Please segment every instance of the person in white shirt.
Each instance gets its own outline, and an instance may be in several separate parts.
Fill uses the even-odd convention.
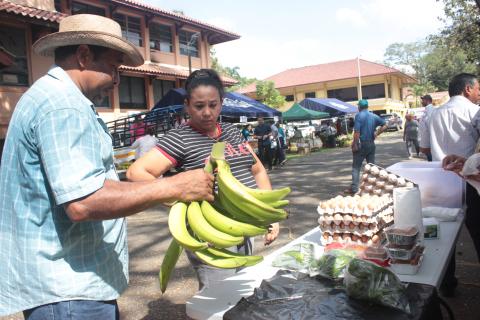
[[[136,149],[135,158],[135,160],[139,159],[141,156],[145,154],[157,145],[157,138],[154,136],[155,132],[154,128],[150,127],[148,128],[147,129],[147,134],[137,139],[131,146],[132,148]]]
[[[425,110],[424,114],[419,123],[419,133],[421,137],[422,132],[425,132],[426,128],[426,124],[430,116],[434,109],[432,96],[428,94],[425,95],[421,97],[420,96],[422,106],[426,109]],[[428,161],[431,162],[432,160],[432,156],[430,150],[426,148],[424,148],[422,152],[426,155]]]
[[[453,154],[467,159],[474,153],[480,134],[480,109],[477,104],[480,99],[480,88],[476,75],[463,73],[454,77],[449,84],[449,90],[450,100],[439,108],[433,110],[427,121],[425,130],[421,134],[420,146],[431,150],[433,161],[441,161],[449,155]],[[465,223],[473,240],[478,255],[480,258],[480,197],[474,188],[467,183],[466,198],[467,211]],[[444,295],[453,296],[457,281],[454,275],[455,271],[455,255],[453,255],[441,288]]]

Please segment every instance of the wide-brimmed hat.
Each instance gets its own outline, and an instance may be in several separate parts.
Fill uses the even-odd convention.
[[[60,21],[59,27],[59,31],[45,36],[36,41],[33,46],[35,53],[43,55],[52,55],[55,49],[59,47],[84,44],[87,45],[93,45],[105,47],[124,53],[124,65],[131,66],[138,66],[143,64],[144,60],[139,50],[130,42],[122,38],[122,33],[120,25],[113,20],[99,15],[83,14],[79,14],[66,17]]]

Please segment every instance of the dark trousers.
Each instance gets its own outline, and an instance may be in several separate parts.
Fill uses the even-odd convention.
[[[274,156],[273,165],[280,165],[285,159],[285,154],[283,140],[281,139],[277,139],[277,146],[274,150]]]
[[[419,144],[418,139],[411,139],[407,138],[406,141],[406,147],[408,155],[409,156],[411,156],[411,154],[410,150],[413,144],[415,151],[418,157],[419,151]]]
[[[466,190],[466,206],[467,204],[465,223],[471,237],[477,254],[477,258],[480,260],[480,197],[475,188],[467,183]],[[452,257],[449,262],[442,284],[443,287],[455,287],[457,281],[455,278],[456,265],[455,252],[454,250]]]
[[[360,147],[359,151],[353,153],[352,174],[352,182],[351,189],[354,193],[358,192],[359,187],[360,173],[363,161],[365,160],[369,163],[375,163],[375,151],[376,147],[373,141],[361,141]]]
[[[477,254],[477,258],[478,258],[480,262],[480,196],[474,187],[467,183],[466,192],[466,203],[467,207],[466,214],[465,224],[473,241],[474,246]]]
[[[259,157],[262,162],[264,166],[270,170],[272,169],[272,155],[271,144],[269,143],[264,143],[259,141],[258,145],[258,149]]]

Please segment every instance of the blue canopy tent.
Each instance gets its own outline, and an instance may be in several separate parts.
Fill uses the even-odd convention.
[[[316,98],[307,98],[298,103],[303,107],[312,110],[317,111],[326,112],[330,114],[330,116],[335,117],[341,116],[347,114],[357,113],[359,109],[355,106],[350,104],[334,98],[322,98],[324,99]]]
[[[274,116],[281,117],[282,113],[244,95],[232,92],[225,93],[222,109],[221,116],[229,118],[237,118],[241,116],[245,116],[248,118],[259,118],[257,117],[273,118]],[[157,102],[151,112],[162,112],[159,110],[165,110],[168,108],[176,107],[183,105],[186,93],[186,91],[182,88],[178,88],[174,89],[171,89],[162,99]]]

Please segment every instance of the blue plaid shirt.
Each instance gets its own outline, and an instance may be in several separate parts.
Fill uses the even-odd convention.
[[[113,161],[112,141],[104,123],[97,115],[91,102],[84,96],[64,70],[54,65],[47,74],[34,83],[18,102],[9,126],[0,171],[0,315],[6,315],[41,305],[60,301],[80,299],[89,300],[114,300],[126,289],[128,281],[128,250],[126,240],[126,220],[122,219],[73,223],[67,215],[63,205],[68,202],[88,195],[103,187],[105,179],[118,180]]]

